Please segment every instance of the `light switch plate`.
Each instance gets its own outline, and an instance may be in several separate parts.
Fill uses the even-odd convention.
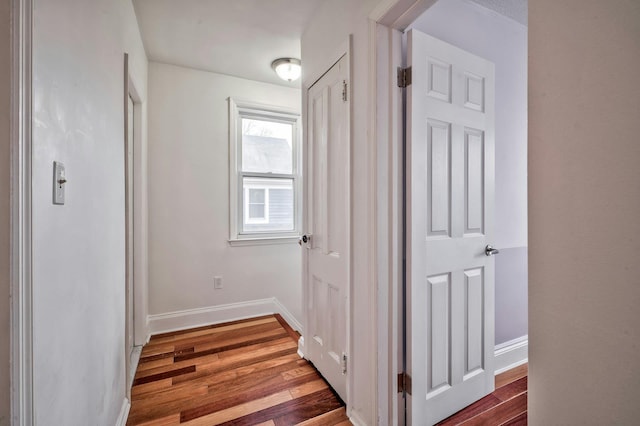
[[[214,289],[222,289],[223,287],[222,276],[214,276]]]
[[[54,161],[54,170],[53,193],[53,204],[58,205],[64,205],[65,201],[65,193],[66,177],[65,168],[64,164],[60,162]]]

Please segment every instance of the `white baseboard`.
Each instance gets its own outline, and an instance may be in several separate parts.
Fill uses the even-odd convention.
[[[302,326],[288,310],[275,298],[264,299],[186,310],[153,315],[148,316],[149,331],[150,335],[231,321],[276,313],[280,314],[289,325],[294,329],[302,333]]]
[[[132,386],[139,362],[141,356],[142,346],[134,346],[130,359],[130,369],[128,373],[129,374],[128,379],[129,379],[128,384]],[[129,391],[131,390],[129,387]]]
[[[528,336],[526,335],[519,338],[497,345],[496,344],[495,350],[494,367],[496,375],[502,373],[525,363],[528,362]]]
[[[353,410],[349,410],[351,411],[347,413],[349,419],[354,426],[367,426],[367,422],[363,421],[359,414],[359,413]]]
[[[275,305],[275,309],[274,313],[280,314],[283,318],[293,329],[297,331],[301,334],[303,333],[303,329],[302,325],[290,312],[285,306],[280,303],[278,299],[274,297],[273,302]]]
[[[297,352],[298,354],[301,358],[305,358],[304,353],[304,336],[300,336],[299,340],[298,341],[298,348]]]
[[[120,412],[116,421],[115,426],[126,426],[127,421],[130,408],[130,403],[129,399],[125,398],[123,401]]]

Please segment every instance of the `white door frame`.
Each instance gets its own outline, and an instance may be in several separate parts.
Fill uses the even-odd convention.
[[[140,221],[141,199],[140,195],[141,187],[138,181],[140,177],[141,161],[139,157],[142,137],[142,122],[141,117],[143,99],[136,83],[134,74],[131,69],[130,54],[124,53],[124,133],[125,207],[125,238],[126,242],[125,263],[126,276],[125,280],[126,292],[128,292],[129,279],[132,279],[133,289],[132,295],[127,297],[133,297],[133,321],[131,325],[133,334],[133,352],[129,352],[128,344],[129,320],[129,301],[125,297],[125,322],[126,326],[125,331],[125,394],[130,401],[133,378],[139,359],[140,351],[135,348],[144,344],[147,340],[145,295],[142,291],[145,277],[146,263],[140,257],[141,250],[146,248],[143,232],[140,228],[144,222]],[[129,141],[129,135],[129,97],[133,102],[133,140]],[[130,145],[133,152],[132,177],[127,175],[129,168],[128,150]],[[133,205],[128,205],[129,199],[127,193],[129,189],[128,179],[133,179],[132,194]],[[133,221],[131,229],[129,229],[129,210],[133,215]],[[133,243],[133,247],[128,246],[130,235]],[[129,264],[131,258],[133,270],[129,272]],[[133,361],[132,356],[136,357]]]
[[[147,233],[149,217],[147,207],[147,101],[144,86],[138,78],[141,78],[140,71],[133,68],[134,64],[129,54],[128,69],[128,93],[133,101],[133,220],[133,278],[134,306],[133,333],[135,346],[141,346],[149,341],[148,306],[149,277],[148,272],[148,244]]]
[[[404,160],[403,140],[404,136],[402,91],[396,85],[396,70],[403,65],[402,42],[401,32],[438,0],[384,0],[369,14],[369,34],[371,46],[371,61],[370,70],[372,83],[369,95],[375,108],[372,117],[370,130],[374,136],[376,155],[376,200],[377,296],[378,327],[376,331],[378,360],[377,369],[378,392],[377,397],[377,413],[380,424],[401,425],[405,422],[404,400],[398,392],[398,374],[403,371],[403,339],[404,317],[403,302],[404,212],[404,190],[403,186]]]
[[[124,103],[124,142],[125,198],[128,190],[127,172],[129,159],[127,151],[130,143],[133,150],[132,176],[128,177],[133,180],[132,195],[133,205],[129,207],[125,201],[125,238],[128,244],[130,232],[134,246],[126,249],[125,265],[127,272],[125,282],[128,292],[128,281],[130,277],[133,281],[133,351],[129,354],[128,341],[128,327],[125,328],[124,344],[125,350],[125,396],[131,401],[131,387],[141,354],[141,346],[148,342],[149,337],[148,326],[148,296],[147,229],[148,217],[147,212],[146,167],[147,150],[146,139],[146,121],[142,118],[146,112],[146,100],[140,88],[144,87],[136,80],[138,75],[132,65],[131,57],[128,53],[124,53],[124,89],[123,93]],[[129,142],[128,123],[128,101],[130,97],[133,102],[133,140]],[[128,220],[129,209],[133,210],[133,229],[128,229]],[[129,316],[129,303],[125,297],[125,323],[127,324]],[[130,256],[132,256],[133,271],[128,271]]]
[[[11,425],[32,426],[34,419],[33,394],[32,279],[32,174],[31,170],[32,158],[32,33],[33,7],[32,0],[11,0],[11,64],[11,115],[10,119],[11,135],[10,139],[11,151],[11,288],[11,345]]]
[[[145,140],[145,123],[143,117],[145,113],[146,101],[143,93],[140,89],[141,85],[137,80],[135,71],[132,67],[131,57],[125,53],[125,114],[127,110],[127,96],[130,96],[134,104],[133,166],[133,232],[134,248],[133,253],[134,269],[133,273],[134,287],[134,346],[139,346],[146,343],[149,336],[147,322],[147,231],[147,216],[146,168],[145,161],[147,154]]]
[[[351,120],[353,107],[351,86],[352,78],[352,35],[343,43],[315,69],[304,71],[310,73],[304,76],[301,87],[302,97],[302,123],[306,123],[308,118],[308,90],[344,56],[347,64],[347,76],[349,83],[347,91],[348,104],[346,122],[348,139],[350,147],[349,152],[349,196],[348,209],[351,224],[353,187],[352,170],[353,141]],[[353,400],[354,382],[351,360],[352,348],[352,326],[353,322],[352,315],[353,274],[352,226],[349,226],[347,246],[349,247],[346,314],[346,352],[348,356],[347,363],[347,397],[345,402],[348,416],[352,417],[351,404]],[[303,254],[303,265],[302,269],[303,279],[303,307],[307,307],[309,298],[307,282],[308,272],[307,260],[308,254],[305,248]],[[308,195],[304,195],[302,232],[308,232],[307,215]],[[310,321],[308,309],[303,309],[303,330],[307,331]],[[299,339],[299,354],[305,355],[305,334]],[[308,126],[303,125],[303,145],[305,148],[308,138]],[[303,147],[302,151],[303,155],[302,163],[303,170],[307,162],[308,152]],[[306,183],[302,182],[302,187],[306,187]]]
[[[147,198],[147,183],[146,162],[147,154],[146,131],[146,111],[147,105],[143,86],[138,80],[140,74],[133,67],[133,62],[130,55],[127,54],[125,77],[126,89],[125,94],[131,97],[134,103],[133,178],[133,231],[134,249],[133,253],[134,269],[133,273],[134,287],[134,346],[141,346],[148,342],[149,334],[147,317],[148,313],[148,250],[147,231],[148,221]]]

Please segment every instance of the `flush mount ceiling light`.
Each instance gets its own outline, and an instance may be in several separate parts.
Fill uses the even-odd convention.
[[[279,77],[284,80],[291,82],[296,80],[300,77],[301,73],[301,62],[299,59],[291,58],[279,58],[272,62],[271,66]]]

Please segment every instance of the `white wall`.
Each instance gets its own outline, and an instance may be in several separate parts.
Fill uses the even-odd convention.
[[[125,400],[125,373],[124,160],[124,53],[129,51],[136,80],[142,82],[140,90],[146,91],[146,59],[132,6],[129,0],[57,1],[35,0],[34,9],[33,235],[34,383],[35,423],[66,425],[114,425]],[[54,160],[64,162],[67,169],[66,202],[64,206],[52,206],[52,164]]]
[[[352,266],[352,330],[352,352],[349,356],[350,375],[355,385],[350,407],[353,418],[363,424],[375,424],[377,417],[375,402],[377,391],[376,387],[375,284],[375,235],[372,228],[375,224],[372,214],[374,210],[374,176],[369,167],[375,164],[372,159],[374,144],[369,131],[371,101],[369,94],[370,75],[369,58],[369,36],[368,15],[379,1],[375,0],[326,0],[315,13],[302,38],[303,79],[310,84],[308,78],[325,70],[333,64],[327,62],[335,56],[339,47],[346,42],[349,34],[353,34],[352,73],[351,87],[352,101],[352,162],[351,166],[352,182]]]
[[[301,320],[301,249],[297,243],[254,246],[229,246],[229,128],[228,97],[292,108],[300,110],[300,90],[176,66],[151,62],[149,69],[149,253],[150,264],[149,313],[155,315],[275,297],[297,320]],[[212,278],[217,275],[223,276],[223,289],[214,291]],[[195,325],[187,321],[182,326]]]
[[[517,22],[467,0],[441,0],[431,7],[410,26],[414,28],[489,60],[495,64],[496,82],[495,176],[496,180],[495,191],[496,209],[494,246],[499,248],[501,253],[496,259],[496,345],[527,334],[527,174],[527,28]]]
[[[6,1],[0,4],[0,163],[1,179],[8,184],[0,186],[0,426],[8,426],[10,411],[10,364],[10,303],[9,299],[10,285],[10,202],[10,165],[11,161],[10,152],[10,74],[11,70],[10,49],[10,2]]]
[[[638,119],[640,115],[640,87],[638,80],[640,65],[640,3],[632,1],[537,0],[529,2],[529,204],[530,230],[529,234],[530,286],[529,423],[533,425],[562,424],[600,425],[637,424],[640,417],[640,370],[638,366],[640,344],[640,261],[640,144],[638,140]]]

